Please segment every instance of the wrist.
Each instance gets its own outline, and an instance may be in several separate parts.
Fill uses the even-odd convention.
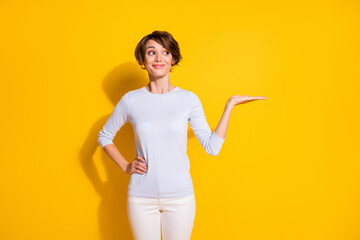
[[[127,170],[130,164],[131,163],[127,162],[120,168],[126,173],[127,173]]]
[[[226,110],[229,109],[227,110],[232,110],[234,106],[234,105],[231,101],[227,101],[225,108]]]

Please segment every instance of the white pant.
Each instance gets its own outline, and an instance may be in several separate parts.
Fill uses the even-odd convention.
[[[183,197],[159,199],[151,198],[127,197],[127,212],[133,236],[135,240],[161,240],[161,230],[162,232],[163,240],[188,240],[190,239],[195,217],[195,195],[191,193],[191,195]]]

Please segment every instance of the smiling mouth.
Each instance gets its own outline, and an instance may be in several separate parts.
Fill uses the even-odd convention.
[[[166,65],[160,65],[162,64],[158,65],[153,65],[154,68],[159,69],[165,66]]]

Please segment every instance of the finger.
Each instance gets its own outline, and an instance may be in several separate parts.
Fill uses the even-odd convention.
[[[268,99],[266,97],[260,96],[255,96],[251,98],[254,99],[260,99],[258,100],[263,99]]]
[[[142,166],[146,168],[147,168],[147,165],[145,161],[145,163],[138,161],[137,167],[138,166]]]
[[[145,165],[139,161],[134,161],[134,168],[136,169],[141,168],[145,168],[143,167],[147,165]]]
[[[137,166],[137,169],[139,169],[143,171],[147,171],[147,167],[143,165],[141,165],[141,164]]]
[[[138,160],[146,163],[145,159],[140,156],[137,157]]]
[[[136,172],[141,174],[145,174],[147,172],[140,169],[136,169]]]
[[[243,101],[244,103],[247,102],[251,101],[260,100],[264,98],[252,97],[250,97],[248,98]]]
[[[141,166],[139,165],[146,167],[147,168],[146,162],[142,163],[144,162],[140,162],[142,161],[137,159],[136,163],[135,161],[136,165],[137,166]]]

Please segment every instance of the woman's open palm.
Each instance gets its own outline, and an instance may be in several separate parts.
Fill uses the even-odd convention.
[[[238,104],[241,104],[257,100],[267,99],[266,97],[260,96],[255,96],[251,97],[247,95],[241,95],[243,96],[238,95],[234,95],[229,98],[229,102],[234,106]]]

